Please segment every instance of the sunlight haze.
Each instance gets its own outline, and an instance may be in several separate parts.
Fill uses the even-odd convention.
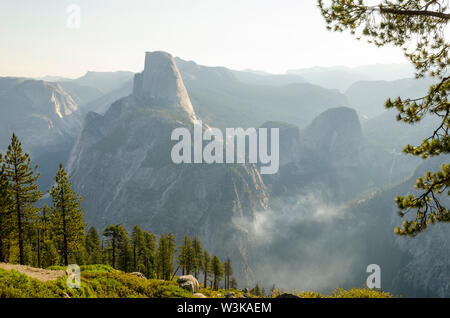
[[[54,75],[70,77],[82,76],[87,70],[100,71],[128,70],[136,72],[143,69],[142,58],[145,51],[163,50],[187,60],[192,60],[204,65],[223,66],[235,69],[252,69],[281,74],[287,70],[317,66],[332,66],[336,65],[355,66],[380,63],[406,63],[400,48],[378,48],[363,41],[358,41],[348,34],[328,33],[315,1],[284,0],[280,1],[266,0],[227,1],[213,0],[171,0],[165,1],[143,0],[123,1],[116,0],[80,1],[59,1],[53,0],[31,1],[22,0],[8,1],[1,0],[0,5],[0,76],[37,76]],[[66,26],[68,15],[66,9],[72,3],[81,7],[81,25],[79,29],[71,29]]]

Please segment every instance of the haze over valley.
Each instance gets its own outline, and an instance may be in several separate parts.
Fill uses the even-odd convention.
[[[363,287],[367,277],[366,266],[377,263],[382,267],[383,289],[406,296],[450,296],[450,285],[439,284],[449,270],[448,242],[449,226],[439,225],[420,235],[420,244],[410,243],[418,240],[395,237],[393,230],[402,220],[397,216],[394,195],[410,193],[416,176],[445,162],[446,157],[426,161],[400,153],[406,143],[416,143],[431,133],[435,123],[431,119],[410,127],[395,120],[395,112],[383,109],[384,100],[399,95],[413,97],[426,93],[430,84],[428,79],[415,80],[409,65],[370,65],[363,67],[328,67],[294,70],[281,74],[206,66],[156,50],[141,57],[142,72],[88,72],[80,78],[70,79],[52,74],[43,78],[0,77],[0,149],[4,154],[14,131],[39,168],[41,186],[48,189],[61,161],[71,175],[74,189],[82,198],[85,220],[100,230],[112,223],[121,223],[129,230],[136,224],[155,234],[173,232],[179,241],[185,235],[198,236],[208,250],[224,259],[230,256],[237,279],[242,287],[258,284],[269,288],[274,284],[279,288],[329,292],[338,287]],[[261,175],[257,164],[205,165],[173,164],[169,154],[174,143],[170,138],[171,132],[179,126],[192,130],[194,119],[200,119],[209,127],[278,128],[280,133],[280,169],[275,175]],[[440,276],[420,274],[429,269],[441,272]],[[435,250],[428,247],[438,241],[442,248]],[[426,263],[424,255],[434,263]]]

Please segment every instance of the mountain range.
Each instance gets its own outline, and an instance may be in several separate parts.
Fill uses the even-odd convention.
[[[329,88],[334,88],[344,92],[354,83],[360,81],[379,81],[377,80],[391,81],[414,77],[415,72],[413,67],[406,63],[401,64],[377,64],[354,67],[339,66],[331,67],[317,67],[289,70],[288,69],[287,74],[292,74],[299,75],[307,81],[314,84]]]
[[[5,150],[14,130],[39,167],[42,177],[39,185],[49,188],[60,161],[67,165],[75,189],[82,197],[86,221],[99,229],[113,223],[121,223],[128,228],[138,224],[155,234],[173,232],[180,240],[184,234],[199,236],[207,249],[223,258],[230,257],[241,285],[249,285],[258,282],[269,288],[274,283],[286,288],[311,289],[326,291],[337,286],[351,287],[365,284],[365,266],[380,261],[387,281],[385,287],[402,295],[449,295],[448,287],[437,288],[437,277],[419,275],[429,264],[420,259],[423,255],[440,259],[436,266],[446,267],[447,255],[429,255],[429,245],[433,239],[442,240],[446,232],[439,228],[416,246],[405,239],[393,236],[393,227],[400,221],[396,216],[392,198],[411,189],[414,179],[426,166],[421,160],[400,154],[401,147],[407,142],[419,142],[435,124],[432,118],[408,129],[396,122],[394,113],[383,109],[385,98],[400,96],[421,96],[430,84],[430,80],[397,79],[411,70],[401,67],[346,69],[311,69],[276,75],[252,71],[236,71],[221,67],[208,67],[161,52],[147,52],[142,73],[122,72],[102,73],[90,72],[76,80],[46,76],[46,81],[21,78],[0,78],[0,149]],[[192,131],[196,119],[202,120],[206,128],[249,127],[278,128],[280,132],[280,169],[276,175],[261,175],[258,164],[174,164],[169,157],[173,144],[170,135],[175,128],[183,127]]]
[[[39,164],[41,174],[40,185],[47,188],[52,182],[53,176],[56,172],[59,162],[66,162],[74,142],[81,129],[83,118],[76,102],[59,84],[23,78],[7,78],[0,78],[0,151],[5,153],[13,132],[19,137],[25,149],[32,154],[33,161]]]

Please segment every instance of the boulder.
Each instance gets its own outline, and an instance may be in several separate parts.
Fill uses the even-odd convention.
[[[200,286],[197,280],[194,276],[190,275],[186,275],[178,278],[177,282],[181,288],[185,289],[193,293],[197,293],[199,291],[200,287]]]
[[[194,293],[193,296],[199,298],[208,298],[206,296],[201,293]]]
[[[235,292],[229,292],[225,294],[225,297],[228,298],[234,298],[235,296]]]
[[[133,272],[129,274],[132,275],[139,277],[138,278],[146,279],[146,278],[142,273],[138,272]]]

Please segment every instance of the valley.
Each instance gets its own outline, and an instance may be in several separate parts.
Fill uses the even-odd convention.
[[[364,287],[367,264],[381,264],[384,290],[407,296],[449,296],[449,287],[437,287],[436,278],[419,275],[429,265],[421,260],[432,240],[441,240],[449,234],[447,228],[439,226],[424,234],[424,243],[413,246],[394,235],[393,229],[401,222],[395,211],[394,194],[408,193],[419,170],[430,162],[401,154],[399,147],[427,133],[433,123],[400,135],[393,115],[383,109],[384,93],[387,97],[400,91],[407,95],[429,85],[410,79],[380,82],[368,81],[356,73],[344,94],[341,86],[318,86],[325,79],[309,82],[311,73],[273,75],[203,66],[159,51],[147,53],[142,73],[122,72],[101,73],[89,72],[80,79],[51,82],[21,78],[0,78],[0,150],[5,154],[12,132],[16,133],[41,173],[39,184],[44,190],[50,188],[59,163],[67,167],[75,192],[81,196],[85,221],[99,229],[119,223],[129,230],[136,224],[157,235],[171,232],[179,242],[185,235],[198,237],[209,251],[223,259],[230,258],[240,286],[262,285],[269,289],[273,284],[283,289],[299,289],[330,293],[338,287]],[[199,119],[205,127],[222,129],[237,127],[279,131],[279,170],[273,174],[261,174],[261,163],[209,164],[204,162],[194,165],[171,161],[171,151],[178,140],[171,140],[172,131],[182,128],[195,135],[195,124]],[[448,255],[436,252],[429,256],[444,267],[448,265]],[[446,158],[432,163],[439,166]]]

